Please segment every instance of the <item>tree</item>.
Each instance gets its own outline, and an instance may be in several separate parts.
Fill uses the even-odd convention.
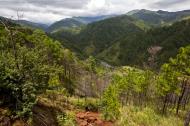
[[[7,27],[0,25],[0,85],[0,95],[4,97],[2,101],[3,104],[10,106],[10,109],[12,109],[14,114],[18,116],[27,116],[31,114],[31,110],[37,99],[37,95],[43,92],[51,85],[55,85],[64,84],[60,79],[65,78],[64,73],[64,68],[63,64],[64,60],[64,49],[58,41],[54,41],[45,35],[45,33],[39,30],[33,31],[29,29],[25,29],[18,26]],[[15,34],[8,34],[10,31]]]
[[[178,97],[176,112],[176,114],[178,114],[179,108],[184,96],[187,89],[187,81],[189,80],[190,74],[190,46],[186,46],[188,47],[182,48],[179,50],[179,54],[175,57],[177,58],[170,59],[169,63],[163,65],[161,69],[161,72],[158,78],[158,83],[157,88],[158,86],[158,91],[160,94],[160,95],[165,97],[164,99],[163,114],[165,111],[166,105],[168,101],[170,95],[173,94],[177,95]]]

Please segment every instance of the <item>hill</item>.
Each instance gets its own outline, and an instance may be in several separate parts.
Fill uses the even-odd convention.
[[[63,29],[67,29],[79,27],[85,24],[83,24],[83,23],[77,20],[70,18],[66,18],[68,19],[64,19],[56,22],[49,27],[48,27],[47,31],[50,32],[55,32]]]
[[[188,17],[189,11],[172,12],[160,11],[134,10],[133,12],[129,12],[128,15],[123,15],[107,19],[89,24],[81,29],[78,33],[74,33],[64,31],[60,31],[52,34],[52,37],[59,40],[64,42],[66,40],[81,52],[86,55],[93,55],[113,65],[127,65],[145,67],[143,66],[149,64],[149,59],[151,54],[148,53],[148,49],[154,47],[162,48],[157,55],[156,62],[157,66],[154,67],[159,67],[169,59],[177,54],[177,50],[181,47],[185,46],[189,44],[189,36],[190,28],[189,21]],[[146,14],[150,18],[146,18],[143,20],[133,16],[133,15]],[[161,19],[171,23],[170,25],[166,25],[160,26]],[[158,18],[153,18],[155,14]],[[68,46],[72,49],[74,47]],[[153,20],[150,19],[155,19],[155,23]],[[152,26],[158,26],[156,27],[150,27]],[[186,20],[183,18],[186,17]]]
[[[99,53],[110,46],[111,45],[117,40],[125,36],[129,36],[140,32],[144,32],[144,29],[146,29],[146,25],[141,21],[135,19],[125,15],[121,15],[123,16],[119,16],[107,19],[89,24],[84,28],[77,34],[71,35],[69,38],[68,36],[66,37],[65,38],[77,46],[84,52],[88,55],[92,55],[91,54],[95,55]],[[67,35],[65,34],[60,32],[60,33],[56,34],[58,33],[53,34],[55,38],[59,38],[59,40],[61,39],[63,35]]]
[[[11,20],[7,20],[3,17],[0,21],[0,105],[0,126],[83,126],[101,125],[104,126],[123,126],[127,125],[132,126],[188,126],[190,121],[190,113],[189,109],[190,105],[190,81],[190,19],[183,20],[172,24],[160,27],[150,27],[143,21],[128,15],[119,16],[91,23],[79,29],[71,24],[71,27],[65,28],[51,33],[47,33],[38,29],[32,29],[15,23]],[[89,57],[84,60],[78,59],[73,52],[66,48],[70,48],[77,53],[84,53]],[[107,62],[118,65],[118,67],[110,66]],[[131,14],[135,14],[138,10],[131,12]],[[94,55],[95,57],[88,55]]]
[[[15,20],[8,18],[0,16],[0,20],[4,22],[5,23],[11,23],[15,25],[17,24],[27,28],[36,29],[40,29],[46,31],[46,30],[48,27],[48,25],[40,23],[37,23],[25,20]]]
[[[106,19],[115,16],[113,15],[103,15],[101,16],[82,17],[75,17],[63,19],[52,24],[47,30],[49,32],[56,32],[62,30],[72,30],[73,32],[73,28],[75,31],[75,29],[79,29],[80,31],[80,27],[90,23]]]
[[[146,32],[133,35],[121,39],[117,41],[112,45],[99,54],[98,53],[98,57],[110,63],[112,63],[116,65],[124,65],[141,66],[141,67],[145,64],[147,64],[148,60],[151,56],[150,52],[149,54],[147,50],[153,47],[158,47],[162,49],[157,53],[156,57],[155,62],[157,62],[158,67],[164,63],[167,62],[170,57],[174,57],[177,53],[177,50],[181,47],[187,46],[190,42],[189,43],[190,37],[190,20],[183,20],[185,21],[178,22],[174,24],[171,26],[167,26],[153,29],[149,30]]]
[[[25,20],[20,20],[18,21],[14,20],[14,22],[26,27],[28,27],[34,29],[40,29],[46,31],[46,30],[49,26],[45,24],[38,23],[32,22]]]
[[[143,9],[141,10],[134,10],[127,13],[127,15],[129,15],[135,18],[142,20],[148,24],[152,26],[159,26],[169,24],[171,24],[177,21],[179,21],[189,17],[190,15],[190,10],[179,11],[175,12],[170,12],[161,10],[157,11],[152,11]]]

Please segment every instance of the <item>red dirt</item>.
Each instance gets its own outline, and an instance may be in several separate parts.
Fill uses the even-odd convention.
[[[76,119],[78,126],[113,126],[113,123],[109,121],[105,121],[100,118],[100,114],[95,112],[80,112],[76,114]]]

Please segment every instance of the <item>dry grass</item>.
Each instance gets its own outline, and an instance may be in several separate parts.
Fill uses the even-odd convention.
[[[158,114],[152,109],[147,107],[145,108],[140,109],[139,107],[129,106],[127,106],[121,109],[121,116],[117,122],[117,126],[183,126],[183,120],[181,118],[177,117],[174,115],[167,116],[163,116],[159,114]]]

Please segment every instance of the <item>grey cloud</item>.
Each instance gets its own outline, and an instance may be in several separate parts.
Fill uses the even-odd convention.
[[[43,18],[42,23],[46,17],[47,18],[46,22],[52,23],[52,22],[63,18],[66,17],[76,16],[84,14],[84,9],[87,5],[90,0],[0,0],[0,16],[11,17],[11,16],[16,17],[16,14],[18,10],[20,13],[24,13],[24,18],[27,19],[34,21],[36,17],[36,22],[39,22],[40,19]],[[49,15],[49,19],[48,17]]]
[[[23,4],[28,5],[26,4],[31,5],[42,7],[50,6],[55,7],[67,8],[74,9],[79,9],[84,7],[89,1],[90,0],[0,0],[0,5],[3,6],[14,5],[16,7],[19,5]]]
[[[166,8],[174,6],[178,4],[182,4],[190,0],[161,0],[155,3],[151,4],[151,6],[153,6],[157,8]]]
[[[32,0],[27,0],[29,4],[30,3],[38,6],[48,6],[61,7],[73,9],[77,9],[82,8],[90,1],[88,0],[42,0],[38,1]]]
[[[180,10],[185,9],[190,9],[190,0],[0,0],[0,16],[3,16],[8,17],[12,16],[16,17],[17,12],[18,10],[22,13],[24,13],[24,19],[25,19],[36,22],[44,22],[51,23],[58,20],[68,17],[77,16],[94,16],[98,15],[115,14],[121,14],[134,9],[150,9],[154,10],[161,9],[172,11]]]

